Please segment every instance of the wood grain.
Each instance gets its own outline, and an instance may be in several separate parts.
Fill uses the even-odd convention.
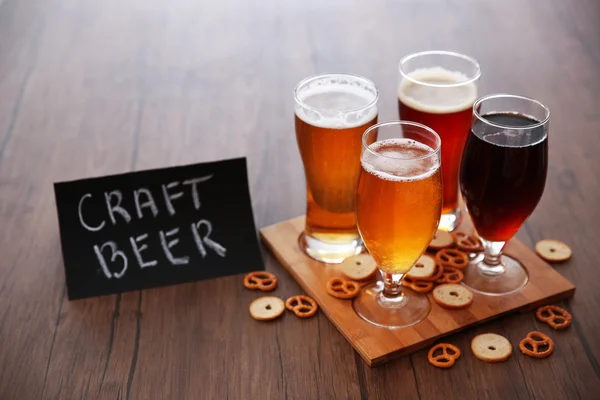
[[[598,279],[600,203],[600,139],[600,46],[600,3],[596,0],[506,0],[502,1],[390,0],[288,0],[2,0],[0,8],[0,277],[0,399],[41,399],[389,399],[455,399],[596,399],[600,390],[600,332]],[[431,368],[423,350],[375,369],[368,368],[323,313],[306,322],[287,316],[271,324],[260,324],[248,317],[247,306],[257,293],[242,290],[239,276],[73,302],[66,301],[52,183],[56,181],[247,155],[255,219],[260,228],[304,214],[304,178],[293,131],[293,86],[310,74],[335,71],[357,73],[371,78],[381,90],[380,120],[396,118],[396,67],[401,55],[434,47],[461,51],[476,57],[482,66],[481,94],[503,91],[535,97],[551,107],[549,175],[544,198],[517,237],[529,248],[540,238],[558,238],[573,246],[573,259],[554,267],[578,288],[574,298],[563,304],[576,316],[573,326],[564,332],[551,332],[530,313],[517,314],[453,335],[448,339],[466,351],[450,372]],[[470,338],[485,331],[501,333],[515,343],[536,328],[552,335],[557,345],[555,353],[543,362],[516,355],[501,365],[486,365],[468,353]],[[285,298],[302,290],[268,252],[264,253],[267,269],[281,277],[276,295]]]

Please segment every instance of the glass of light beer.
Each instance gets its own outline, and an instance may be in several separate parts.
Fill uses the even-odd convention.
[[[427,317],[430,307],[427,297],[402,288],[401,281],[425,250],[437,229],[442,209],[442,185],[440,148],[441,141],[438,135],[430,128],[414,122],[394,121],[374,125],[364,133],[360,175],[357,193],[357,221],[359,230],[365,245],[378,265],[383,281],[366,286],[353,303],[356,313],[367,321],[379,326],[394,329],[412,325]]]
[[[295,123],[296,137],[306,176],[307,202],[305,230],[299,239],[299,246],[311,257],[324,263],[340,263],[346,258],[359,253],[364,249],[356,226],[355,207],[357,185],[360,168],[361,138],[366,129],[377,122],[378,91],[373,82],[363,77],[345,74],[327,74],[308,78],[300,82],[295,89]]]
[[[472,107],[477,97],[477,89],[476,82],[482,73],[477,60],[465,55],[447,51],[426,51],[405,56],[399,63],[399,74],[398,95],[399,115],[402,120],[415,121],[430,127],[440,135],[443,144],[442,149],[443,206],[439,229],[452,231],[460,221],[458,190],[458,175],[462,153],[472,121]]]

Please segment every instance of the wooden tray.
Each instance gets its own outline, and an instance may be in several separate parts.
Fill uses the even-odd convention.
[[[262,239],[281,263],[309,295],[316,300],[325,314],[370,366],[375,366],[423,348],[427,347],[440,338],[466,328],[501,316],[510,312],[528,310],[544,304],[552,303],[573,296],[575,289],[573,285],[519,241],[513,238],[505,247],[505,253],[519,259],[529,272],[530,280],[523,290],[515,294],[503,296],[486,296],[475,293],[473,303],[468,309],[451,311],[439,307],[430,297],[431,311],[427,319],[411,327],[393,330],[377,327],[361,319],[353,310],[351,301],[337,299],[326,293],[326,283],[331,277],[342,276],[338,266],[318,262],[305,255],[299,248],[297,240],[304,227],[304,216],[267,227],[260,231]],[[470,231],[469,226],[462,226],[460,231]]]

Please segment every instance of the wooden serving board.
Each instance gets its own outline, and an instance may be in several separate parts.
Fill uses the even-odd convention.
[[[260,232],[263,240],[279,261],[302,287],[308,295],[315,299],[324,313],[353,346],[369,366],[376,366],[399,357],[429,346],[439,338],[469,327],[501,316],[510,312],[530,310],[541,305],[552,303],[573,296],[575,287],[517,239],[512,239],[507,245],[504,252],[522,262],[529,272],[530,281],[523,290],[514,294],[502,296],[486,296],[474,292],[474,302],[469,308],[462,310],[446,310],[435,303],[430,295],[431,311],[427,319],[410,327],[393,330],[377,327],[363,320],[354,312],[351,301],[338,299],[329,295],[326,290],[326,282],[333,277],[342,276],[339,266],[321,263],[312,259],[303,253],[298,246],[298,238],[304,228],[304,216],[263,228]],[[458,230],[470,232],[469,226],[464,224]]]

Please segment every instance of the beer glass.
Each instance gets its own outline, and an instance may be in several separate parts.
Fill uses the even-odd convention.
[[[443,206],[439,229],[452,231],[460,221],[458,194],[458,178],[460,161],[463,149],[472,121],[472,107],[477,97],[477,88],[476,83],[482,72],[476,60],[466,55],[447,51],[426,51],[409,55],[402,58],[399,65],[398,102],[400,119],[418,122],[432,128],[441,138],[443,144],[442,149]]]
[[[465,271],[464,283],[475,291],[490,295],[508,294],[521,290],[528,281],[528,273],[518,261],[501,253],[505,243],[516,233],[538,204],[545,187],[548,159],[548,141],[549,109],[538,101],[516,95],[498,94],[481,98],[474,104],[473,111],[475,118],[466,144],[461,166],[460,187],[465,204],[474,226],[484,245],[485,252],[472,261]]]
[[[295,89],[295,127],[297,141],[305,172],[307,195],[306,222],[304,233],[299,237],[299,245],[308,255],[319,261],[329,263],[341,263],[345,258],[362,252],[362,242],[356,226],[355,209],[356,191],[360,167],[361,141],[362,135],[366,129],[377,122],[378,91],[373,82],[363,77],[345,74],[327,74],[308,78],[300,82]]]
[[[360,175],[357,193],[357,221],[359,230],[365,245],[378,265],[383,281],[366,286],[353,303],[354,309],[363,319],[376,325],[392,329],[413,325],[427,317],[430,307],[427,297],[402,288],[401,281],[425,250],[437,229],[442,209],[442,179],[440,167],[440,138],[432,129],[414,122],[395,121],[374,125],[364,133]]]

